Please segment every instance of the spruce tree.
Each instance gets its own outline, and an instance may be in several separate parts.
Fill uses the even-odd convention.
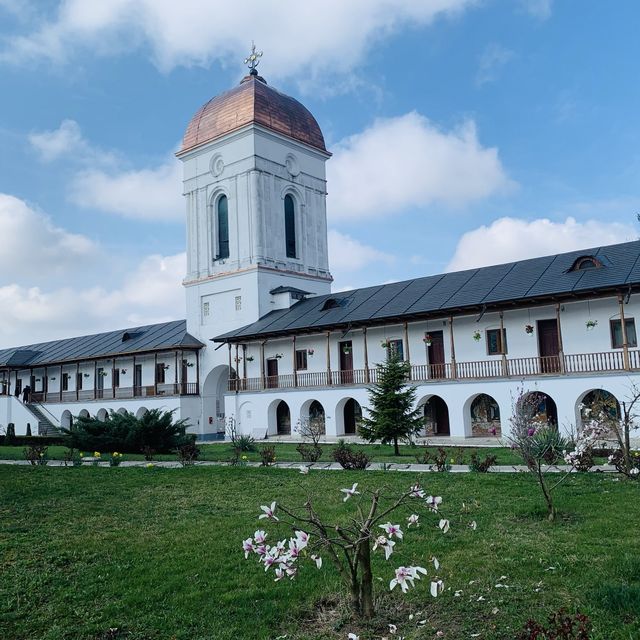
[[[410,368],[409,363],[401,360],[396,354],[391,353],[387,361],[377,365],[377,381],[369,387],[368,391],[370,399],[369,416],[363,420],[359,433],[370,442],[379,440],[384,444],[393,443],[395,455],[400,455],[398,440],[408,439],[424,428],[424,423],[419,409],[414,409],[416,394],[416,388],[407,384]]]

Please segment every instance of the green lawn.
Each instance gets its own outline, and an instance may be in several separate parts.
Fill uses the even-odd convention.
[[[477,450],[481,458],[490,454],[496,455],[499,465],[522,464],[522,460],[507,447],[485,447],[477,449],[471,447],[444,447],[449,456],[449,461],[468,463],[471,452]],[[416,455],[422,455],[426,447],[419,446],[415,447],[405,446],[400,447],[401,455],[396,457],[393,453],[393,447],[389,445],[358,445],[353,445],[354,449],[360,449],[365,451],[371,456],[373,462],[416,463]],[[275,446],[277,461],[301,462],[300,454],[296,450],[296,444],[290,443],[267,443],[258,443],[255,451],[246,453],[250,461],[260,461],[259,448],[266,445]],[[201,453],[200,459],[212,461],[229,461],[232,457],[232,447],[227,443],[210,444],[200,445]],[[24,459],[23,446],[0,446],[0,459]],[[48,457],[53,460],[62,460],[66,447],[51,446],[48,450]],[[323,453],[321,461],[326,462],[333,462],[331,453],[335,445],[322,445]],[[143,455],[125,454],[124,460],[144,460]],[[160,454],[154,457],[158,460],[175,460],[176,456]],[[437,443],[427,448],[432,454],[438,447]],[[103,456],[109,453],[103,451]]]
[[[357,481],[362,489],[385,485],[389,490],[406,488],[417,476],[392,472],[312,472],[306,477],[292,470],[214,467],[184,469],[70,468],[64,469],[0,466],[0,637],[14,640],[107,639],[156,640],[265,639],[285,635],[290,639],[346,638],[348,631],[360,631],[362,640],[381,637],[336,615],[318,615],[318,609],[329,609],[340,584],[329,562],[320,572],[305,564],[297,581],[275,583],[254,561],[244,561],[240,542],[258,527],[259,505],[278,499],[291,505],[301,503],[308,491],[317,495],[322,512],[335,515],[356,507],[358,497],[343,505],[339,489]],[[603,474],[574,474],[557,491],[560,521],[552,525],[544,520],[541,499],[526,474],[436,474],[420,477],[428,492],[444,496],[443,510],[453,523],[450,533],[444,536],[425,515],[422,528],[406,532],[389,564],[377,557],[378,592],[384,594],[394,566],[415,562],[426,566],[431,553],[439,558],[447,589],[437,600],[430,597],[426,579],[405,598],[395,591],[384,603],[388,618],[407,639],[431,639],[439,629],[451,640],[471,637],[511,640],[528,616],[542,617],[561,606],[586,613],[593,619],[595,640],[630,640],[640,638],[640,557],[638,504],[640,485]],[[395,608],[405,601],[425,624],[420,630]],[[466,525],[476,519],[476,532]]]

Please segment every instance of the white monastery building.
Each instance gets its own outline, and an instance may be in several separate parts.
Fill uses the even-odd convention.
[[[417,401],[425,417],[425,435],[470,437],[508,432],[513,400],[522,390],[537,394],[540,415],[566,429],[579,424],[581,408],[603,392],[623,403],[640,371],[635,319],[640,316],[640,241],[625,243],[331,294],[327,240],[325,163],[331,158],[316,120],[302,104],[271,87],[257,73],[254,62],[240,85],[210,100],[191,118],[178,156],[183,163],[187,230],[186,319],[0,350],[0,427],[14,422],[17,434],[24,434],[29,423],[35,435],[70,425],[73,416],[127,410],[139,415],[152,408],[174,409],[204,440],[224,431],[225,419],[234,418],[239,431],[261,437],[290,434],[298,421],[313,417],[324,421],[327,436],[354,434],[368,400],[367,386],[376,379],[376,365],[394,352],[410,363],[411,383],[417,387]]]

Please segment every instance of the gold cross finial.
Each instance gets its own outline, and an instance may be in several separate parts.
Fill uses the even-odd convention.
[[[250,71],[250,75],[257,75],[256,67],[257,67],[263,54],[263,51],[256,51],[255,43],[252,40],[252,46],[250,55],[244,60],[244,64],[248,65]]]

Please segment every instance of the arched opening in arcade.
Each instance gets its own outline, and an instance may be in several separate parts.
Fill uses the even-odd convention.
[[[541,426],[546,424],[557,428],[558,424],[558,416],[556,403],[548,394],[537,391],[524,394],[519,401],[526,412],[534,422],[538,422]]]
[[[284,401],[280,401],[276,407],[276,431],[277,435],[291,435],[291,415],[289,405]]]
[[[446,403],[440,396],[430,396],[423,406],[423,412],[426,436],[446,436],[450,435],[449,409]]]
[[[361,406],[358,401],[352,398],[348,398],[343,403],[342,409],[343,433],[346,435],[355,435],[358,433],[360,425],[362,421],[363,415]]]
[[[501,436],[501,422],[499,405],[493,397],[483,393],[476,396],[472,401],[469,409],[471,420],[471,436],[484,437]]]
[[[619,402],[615,396],[610,392],[602,389],[594,389],[584,394],[578,401],[577,414],[581,428],[593,421],[602,426],[608,426],[610,437],[614,434],[616,424],[621,418],[621,407]]]

